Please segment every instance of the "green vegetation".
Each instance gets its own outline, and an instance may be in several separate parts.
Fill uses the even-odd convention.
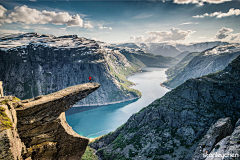
[[[0,108],[0,127],[1,125],[0,131],[14,127],[13,126],[13,125],[11,121],[8,117],[5,112],[5,108],[1,107]]]
[[[130,92],[134,97],[139,97],[141,96],[141,92],[137,90],[130,88],[128,87],[130,86],[134,84],[134,83],[127,80],[126,80],[125,76],[133,72],[134,69],[129,68],[131,67],[126,67],[126,70],[122,68],[120,72],[122,73],[120,74],[116,73],[113,68],[113,67],[109,65],[110,71],[110,72],[119,83],[120,83],[121,87],[121,91],[114,91],[109,95],[108,99],[111,101],[121,100],[122,96],[129,97],[127,96]]]
[[[20,99],[14,96],[12,99],[12,102],[16,102],[21,100]]]
[[[87,147],[84,154],[83,155],[81,159],[84,160],[98,160],[97,154],[96,156],[94,153],[94,151],[91,147],[87,146]]]
[[[0,102],[1,103],[6,105],[9,100],[10,99],[4,99],[4,100]]]
[[[125,139],[124,138],[122,134],[121,134],[111,143],[115,145],[113,146],[114,150],[118,148],[121,148],[121,151],[126,145],[124,142]]]
[[[122,51],[124,52],[121,52],[130,62],[135,63],[137,62],[138,65],[143,64],[149,67],[169,67],[169,65],[173,65],[177,63],[179,60],[175,58],[169,57],[165,57],[160,55],[156,55],[149,53],[143,53],[145,54],[138,53],[134,53],[126,51]]]

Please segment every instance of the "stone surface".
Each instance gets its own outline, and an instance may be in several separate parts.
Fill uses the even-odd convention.
[[[203,155],[197,154],[195,154],[197,153],[199,148],[197,148],[194,156],[193,159],[197,159],[216,160],[240,160],[240,124],[239,126],[240,119],[239,119],[235,126],[235,127],[234,131],[227,135],[225,134],[219,136],[223,137],[219,142],[211,146],[212,150],[208,152],[204,153],[201,154]],[[225,125],[226,132],[227,131],[229,131],[229,125]],[[214,124],[210,129],[209,131],[213,128],[215,128],[217,124]],[[212,136],[207,133],[208,134],[203,137],[207,137],[206,136],[212,137]],[[223,129],[225,128],[223,127],[225,126],[220,124],[222,128]],[[222,120],[220,119],[217,123]],[[200,147],[201,143],[201,141],[199,145]]]
[[[0,97],[3,97],[4,96],[3,92],[2,81],[0,81]]]
[[[9,119],[10,122],[12,122],[12,126],[7,129],[5,128],[0,128],[0,159],[9,160],[18,160],[22,159],[22,154],[25,150],[24,151],[25,146],[22,142],[17,131],[17,123],[16,112],[13,107],[12,102],[16,102],[15,101],[12,96],[7,96],[4,98],[9,100],[6,105],[2,104],[0,107],[2,107],[5,109],[5,113]],[[1,124],[0,127],[2,127]]]
[[[201,140],[196,150],[192,159],[193,160],[202,160],[206,159],[205,155],[210,153],[214,148],[217,143],[224,138],[232,133],[232,126],[230,118],[221,118],[213,125],[210,128],[206,134]]]
[[[89,140],[86,138],[79,135],[73,131],[71,127],[67,123],[65,117],[65,112],[70,108],[77,102],[82,99],[86,97],[91,93],[98,89],[101,86],[97,83],[87,83],[69,87],[51,94],[37,97],[35,99],[31,99],[20,102],[14,104],[17,115],[17,121],[18,119],[17,127],[20,137],[26,146],[27,153],[23,154],[23,158],[42,159],[80,159],[84,152]]]

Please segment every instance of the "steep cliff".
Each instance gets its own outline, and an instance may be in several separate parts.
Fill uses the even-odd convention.
[[[133,83],[125,79],[126,76],[139,71],[139,66],[133,66],[119,51],[106,48],[99,45],[96,41],[83,38],[79,38],[75,35],[57,37],[50,35],[45,35],[34,33],[29,33],[21,35],[12,35],[1,39],[0,44],[0,63],[0,78],[3,82],[4,92],[8,95],[14,95],[22,99],[26,99],[55,92],[67,87],[74,85],[88,82],[88,77],[90,76],[94,77],[95,82],[101,83],[102,87],[79,103],[77,105],[102,105],[134,99],[139,97],[142,95],[139,91],[129,88]]]
[[[238,121],[235,126],[235,128],[233,132],[232,131],[233,126],[232,126],[230,118],[226,118],[222,118],[218,120],[215,124],[211,126],[207,133],[201,140],[198,146],[192,159],[193,160],[206,160],[204,159],[211,160],[217,159],[228,160],[232,159],[239,160],[240,158],[240,125],[240,118]]]
[[[224,45],[215,47],[211,49],[209,49],[201,53],[194,57],[189,62],[188,61],[186,66],[182,65],[184,67],[179,70],[174,69],[174,68],[178,68],[179,64],[166,72],[170,78],[170,79],[163,83],[164,85],[169,87],[174,88],[178,86],[184,82],[189,79],[198,77],[219,71],[223,69],[235,58],[239,55],[240,55],[240,45],[238,44],[230,44],[228,45]]]
[[[36,98],[21,101],[11,96],[5,96],[1,102],[1,116],[6,115],[5,121],[1,119],[1,124],[5,124],[5,126],[1,127],[0,134],[0,149],[1,147],[0,157],[4,159],[64,159],[80,159],[84,152],[88,144],[88,139],[77,134],[72,129],[67,123],[65,119],[65,112],[77,102],[96,90],[101,86],[97,83],[87,83],[69,87],[54,93],[47,95],[35,97]],[[2,115],[2,111],[5,111],[7,113]],[[4,122],[8,120],[9,123]]]
[[[127,122],[116,130],[94,141],[90,146],[98,150],[97,153],[102,159],[119,159],[123,158],[136,159],[171,159],[175,160],[184,159],[189,160],[194,154],[200,140],[206,133],[210,126],[220,118],[231,117],[233,124],[238,120],[240,113],[240,56],[239,56],[234,60],[223,70],[219,72],[198,78],[188,80],[184,83],[161,98],[155,101],[137,113],[131,116]]]
[[[167,72],[165,72],[167,75],[167,77],[169,80],[173,78],[179,73],[183,71],[184,69],[193,58],[199,54],[201,54],[197,52],[193,52],[191,53],[190,53],[183,58],[179,63],[172,67],[165,71]]]

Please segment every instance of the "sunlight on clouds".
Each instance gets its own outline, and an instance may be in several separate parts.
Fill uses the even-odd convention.
[[[174,0],[173,3],[182,4],[188,4],[192,3],[193,4],[198,4],[196,5],[201,6],[205,4],[203,3],[208,3],[212,4],[210,3],[217,4],[227,2],[228,1],[232,1],[230,0]]]
[[[24,26],[23,29],[30,29],[30,27],[28,26]]]
[[[209,13],[211,14],[207,13],[203,14],[204,15],[199,15],[193,16],[193,18],[197,18],[212,17],[220,18],[224,17],[233,16],[235,15],[236,16],[240,15],[240,9],[236,9],[232,8],[226,13],[222,13],[221,11],[219,12]]]
[[[185,25],[196,24],[200,24],[196,22],[185,22],[187,23],[183,23],[179,25]]]
[[[94,28],[94,26],[89,23],[91,22],[87,21],[86,21],[84,25],[84,28]]]
[[[112,30],[112,27],[104,27],[101,25],[100,24],[98,28],[101,30],[103,29],[107,29]]]
[[[21,32],[18,30],[2,30],[1,28],[0,33],[0,34],[4,34],[2,33],[7,34],[13,34],[20,33],[24,33],[26,32]]]
[[[15,22],[16,23],[18,22],[28,24],[44,24],[51,23],[57,25],[66,25],[69,27],[77,26],[87,28],[93,28],[89,21],[88,21],[83,24],[83,21],[78,14],[74,15],[69,15],[69,13],[67,12],[61,12],[47,11],[45,10],[41,11],[34,9],[27,7],[29,6],[24,5],[20,7],[21,6],[15,6],[13,10],[9,11],[8,15],[5,14],[7,10],[1,4],[0,7],[0,22],[1,24],[6,23],[11,23]]]
[[[170,31],[150,31],[146,32],[149,36],[149,37],[145,39],[144,36],[132,36],[130,37],[130,41],[141,42],[156,42],[171,41],[184,40],[189,36],[195,32],[195,31],[190,30],[186,31],[181,30],[178,28],[171,28]]]
[[[239,38],[240,37],[240,33],[232,34],[232,33],[234,30],[230,28],[226,28],[224,27],[220,29],[215,36],[215,39],[222,39],[235,40]]]

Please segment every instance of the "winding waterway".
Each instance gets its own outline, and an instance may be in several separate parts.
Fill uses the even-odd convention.
[[[145,107],[158,98],[162,97],[165,93],[169,91],[169,89],[160,86],[160,82],[161,83],[167,79],[165,74],[166,68],[153,68],[147,67],[142,69],[142,73],[137,73],[126,78],[136,84],[136,86],[131,87],[138,90],[142,93],[142,97],[136,100],[115,104],[103,106],[86,111],[82,111],[82,107],[74,107],[70,109],[70,110],[66,112],[66,119],[68,123],[73,129],[77,133],[88,138],[95,138],[113,131],[127,121],[130,116]]]

